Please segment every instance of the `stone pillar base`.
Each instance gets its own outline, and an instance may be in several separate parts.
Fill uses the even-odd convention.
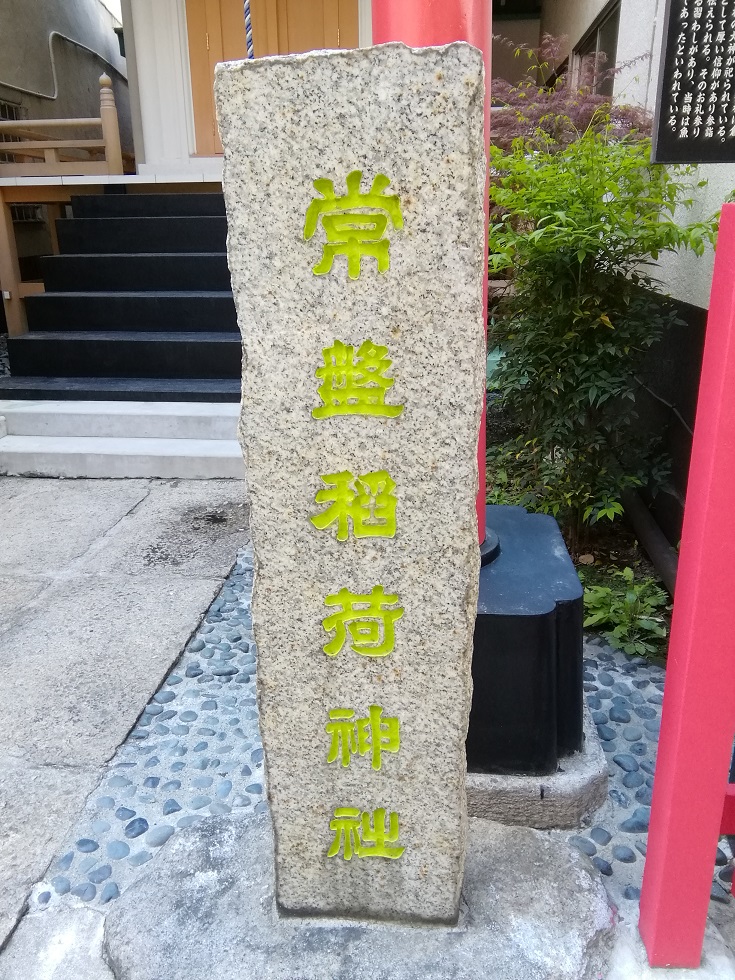
[[[466,783],[469,815],[512,825],[518,825],[540,829],[578,827],[607,801],[608,783],[607,762],[588,708],[584,707],[584,738],[582,751],[559,759],[557,772],[550,775],[503,775],[468,772]]]
[[[109,911],[104,932],[104,956],[114,975],[134,980],[168,977],[202,980],[215,974],[222,977],[256,977],[271,980],[326,980],[332,978],[389,977],[393,980],[475,980],[480,977],[520,980],[550,976],[562,980],[604,975],[612,938],[613,919],[603,885],[585,857],[566,844],[527,828],[508,827],[482,820],[470,820],[460,920],[456,927],[280,916],[275,907],[272,825],[268,815],[213,818],[176,836],[158,855],[150,874],[122,896]]]

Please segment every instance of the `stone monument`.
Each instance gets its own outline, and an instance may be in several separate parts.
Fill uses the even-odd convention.
[[[229,262],[244,350],[241,437],[248,475],[256,563],[254,621],[259,652],[258,695],[274,831],[277,899],[282,911],[308,915],[450,922],[457,919],[466,845],[465,742],[470,704],[472,641],[477,605],[479,557],[475,503],[478,482],[476,452],[485,377],[483,308],[485,155],[483,144],[483,71],[481,51],[461,42],[438,48],[411,49],[401,44],[218,64],[215,91],[224,156]]]

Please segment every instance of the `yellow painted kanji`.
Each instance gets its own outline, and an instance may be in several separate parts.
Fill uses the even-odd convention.
[[[372,813],[351,807],[335,808],[334,816],[329,825],[334,834],[334,839],[327,853],[328,857],[342,856],[347,862],[354,856],[359,858],[378,857],[397,859],[404,853],[406,847],[396,846],[399,836],[399,815],[393,811],[388,815],[385,808],[378,808]]]
[[[350,709],[334,709],[329,712],[329,721],[325,726],[325,731],[332,737],[327,759],[328,763],[339,761],[343,768],[349,766],[352,755],[370,755],[372,768],[376,770],[382,769],[382,752],[397,753],[400,747],[400,723],[397,717],[382,717],[383,708],[372,704],[369,709],[369,716],[365,718],[355,718],[355,712]]]
[[[337,529],[336,537],[339,542],[347,540],[351,524],[355,538],[378,537],[394,537],[396,532],[396,498],[393,492],[396,486],[385,469],[357,476],[348,471],[321,475],[320,479],[328,487],[317,492],[314,499],[317,504],[329,504],[323,512],[310,518],[313,525],[321,531],[335,524]]]
[[[368,594],[356,594],[343,587],[338,593],[325,597],[324,604],[329,608],[334,607],[334,611],[321,621],[326,632],[334,632],[334,637],[322,648],[327,655],[336,656],[349,640],[350,649],[363,656],[384,657],[393,652],[395,645],[395,622],[403,616],[405,609],[396,605],[399,601],[398,594],[386,594],[382,586],[377,585]]]
[[[312,417],[319,419],[335,416],[354,415],[396,417],[403,412],[404,405],[389,405],[385,403],[386,392],[395,384],[394,379],[384,376],[393,363],[388,357],[388,347],[374,344],[370,339],[363,342],[355,354],[355,348],[336,339],[332,346],[323,349],[324,366],[316,369],[315,374],[321,383],[317,390],[323,404],[312,410]]]
[[[390,267],[389,240],[384,238],[389,218],[395,230],[403,227],[403,220],[398,196],[383,193],[390,183],[388,176],[379,173],[374,177],[370,191],[361,193],[362,170],[354,170],[346,178],[347,194],[337,197],[332,179],[321,178],[313,181],[313,186],[322,196],[311,201],[305,215],[304,238],[309,241],[314,235],[320,218],[328,241],[323,246],[322,258],[313,268],[314,275],[325,275],[331,271],[336,255],[346,255],[349,278],[354,280],[360,277],[362,256],[369,256],[376,259],[379,273],[385,273]]]

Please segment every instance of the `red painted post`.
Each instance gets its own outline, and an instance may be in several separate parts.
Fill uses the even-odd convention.
[[[696,419],[676,590],[661,728],[641,900],[639,928],[652,966],[697,967],[700,962],[718,836],[722,832],[734,833],[732,799],[728,792],[728,772],[735,728],[735,705],[733,616],[735,591],[735,524],[732,513],[735,478],[735,203],[723,207],[717,248]]]
[[[400,41],[415,47],[442,45],[458,40],[467,41],[483,51],[486,76],[485,123],[486,146],[489,139],[491,47],[491,0],[372,0],[373,44]],[[479,491],[477,501],[478,532],[480,543],[485,540],[486,526],[485,499],[486,495],[485,432],[484,404],[478,444]],[[485,322],[487,319],[487,274],[485,280]]]

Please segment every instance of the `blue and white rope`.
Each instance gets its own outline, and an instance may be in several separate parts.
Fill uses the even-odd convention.
[[[246,36],[247,59],[254,59],[254,50],[252,32],[250,5],[250,0],[244,0],[244,11]]]

